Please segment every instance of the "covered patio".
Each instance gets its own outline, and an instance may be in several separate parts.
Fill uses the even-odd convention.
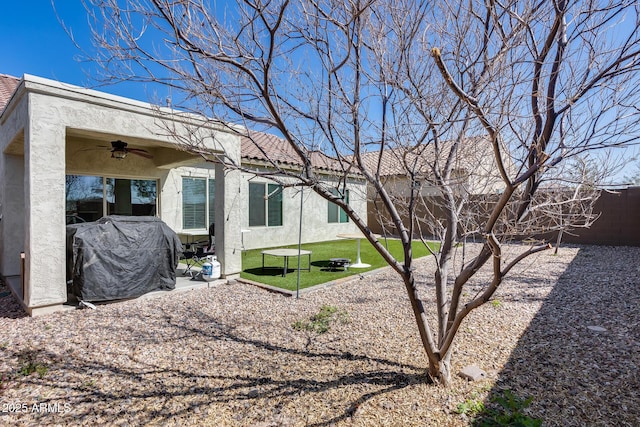
[[[58,310],[67,302],[66,269],[66,224],[77,221],[92,221],[106,215],[142,215],[157,216],[180,235],[208,234],[208,222],[216,223],[216,253],[221,265],[222,278],[236,277],[241,271],[241,231],[237,221],[239,206],[234,200],[240,185],[240,172],[225,169],[221,163],[204,162],[202,158],[182,150],[176,142],[176,134],[193,132],[194,117],[188,119],[172,111],[136,101],[25,74],[0,116],[1,178],[0,193],[0,274],[29,314],[36,315]],[[206,181],[207,189],[216,196],[208,207],[205,225],[185,220],[184,182]],[[240,162],[240,143],[238,137],[223,132],[210,123],[203,121],[198,123],[198,137],[214,152]],[[125,150],[113,145],[113,141],[126,142]]]

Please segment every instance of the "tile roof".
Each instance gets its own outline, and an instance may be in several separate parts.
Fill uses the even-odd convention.
[[[250,131],[247,136],[242,137],[241,148],[242,158],[251,161],[271,161],[285,165],[296,166],[301,166],[302,162],[299,156],[287,141],[277,136],[261,132]],[[383,152],[381,159],[378,152],[364,153],[363,158],[365,165],[370,172],[374,172],[379,161],[381,175],[385,176],[392,175],[404,175],[406,170],[403,165],[402,154],[404,150],[387,149]],[[0,113],[11,98],[22,79],[0,73]],[[310,155],[312,163],[316,168],[327,170],[343,171],[348,165],[342,164],[339,160],[326,155],[319,151],[312,151]],[[426,145],[427,149],[420,154],[411,153],[405,158],[411,162],[416,162],[417,170],[426,171],[433,160],[433,149]],[[485,144],[479,144],[484,146],[481,151],[487,148]],[[468,149],[460,151],[466,151],[469,156]]]
[[[3,74],[0,74],[0,113],[9,101],[15,90],[20,83],[20,79],[15,77]]]
[[[434,144],[425,144],[410,152],[405,148],[394,148],[383,150],[382,155],[377,151],[363,153],[364,166],[370,172],[374,174],[379,165],[380,176],[405,175],[408,170],[429,174],[435,159]],[[454,168],[473,169],[480,161],[483,156],[492,156],[492,147],[487,138],[478,137],[469,139],[459,145],[455,161]],[[440,156],[440,162],[444,163],[451,148],[452,141],[446,141],[441,145]]]
[[[286,140],[277,136],[260,132],[250,131],[248,135],[241,138],[241,154],[242,158],[250,161],[271,161],[285,165],[298,166],[302,166],[302,161],[296,152]],[[328,170],[342,170],[340,163],[337,159],[332,158],[318,151],[312,151],[310,154],[312,164],[317,168]]]
[[[363,153],[363,159],[365,167],[369,172],[374,173],[379,163],[381,176],[406,175],[407,169],[403,162],[408,162],[410,168],[421,173],[430,174],[433,161],[435,156],[433,144],[420,146],[420,151],[415,150],[407,152],[406,148],[388,149],[384,150],[381,156],[378,151]],[[243,160],[268,162],[272,161],[283,165],[301,166],[302,162],[297,154],[287,141],[274,135],[260,132],[250,131],[248,136],[242,137],[241,150]],[[455,169],[473,169],[481,163],[484,156],[489,158],[493,155],[491,145],[487,138],[477,137],[467,140],[459,146],[454,166]],[[312,164],[317,168],[336,171],[343,171],[348,168],[347,164],[326,155],[319,151],[310,152]],[[449,152],[452,141],[442,143],[441,162],[445,162],[445,157]]]

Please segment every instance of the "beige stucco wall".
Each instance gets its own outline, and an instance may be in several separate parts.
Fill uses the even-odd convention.
[[[249,227],[249,179],[253,182],[272,182],[266,178],[256,177],[252,174],[244,173],[242,177],[241,185],[238,190],[242,197],[237,198],[241,204],[241,219],[242,229],[247,230],[244,234],[244,245],[246,249],[291,245],[298,243],[300,228],[300,190],[295,188],[284,188],[283,193],[283,226],[267,226]],[[302,243],[336,240],[339,233],[357,233],[358,229],[351,219],[348,223],[328,223],[328,201],[307,188],[303,191],[302,225]],[[349,192],[349,204],[365,222],[367,217],[366,188],[362,180],[350,180],[347,185]],[[336,186],[329,177],[325,177],[328,186]]]
[[[8,149],[11,142],[21,138],[28,115],[28,104],[26,98],[14,103],[10,114],[3,114],[0,118],[0,168],[1,175],[0,180],[0,272],[7,278],[11,278],[19,281],[20,271],[20,254],[24,249],[25,240],[24,223],[25,196],[24,189],[24,170],[25,166],[23,150],[13,153]]]
[[[494,194],[503,190],[505,186],[496,168],[494,159],[490,156],[486,156],[480,161],[476,162],[476,167],[473,171],[463,170],[453,171],[451,180],[453,189],[456,194],[469,194],[473,195],[484,194]],[[410,196],[411,190],[409,178],[402,176],[390,176],[384,178],[384,186],[387,191],[395,197],[406,198]],[[442,189],[428,182],[422,182],[420,188],[420,195],[424,197],[443,196]],[[374,189],[370,187],[369,192],[372,199],[374,195]]]
[[[24,80],[0,119],[0,147],[3,153],[0,165],[3,177],[12,175],[0,185],[0,207],[3,218],[0,222],[0,236],[3,241],[12,241],[10,245],[3,244],[0,254],[0,274],[6,277],[20,274],[19,251],[25,251],[25,306],[32,311],[46,311],[67,301],[66,272],[65,174],[84,174],[133,178],[158,179],[161,188],[160,217],[179,232],[179,195],[181,170],[176,170],[168,163],[158,165],[156,161],[130,155],[123,161],[111,159],[108,150],[97,154],[90,143],[96,140],[123,139],[132,140],[149,145],[151,151],[158,144],[158,159],[184,159],[184,153],[170,149],[174,143],[165,126],[166,122],[158,118],[156,110],[147,104],[26,75]],[[204,143],[219,150],[225,150],[228,157],[239,160],[239,139],[230,135],[223,135],[214,142],[211,136],[216,133],[207,128],[209,141]],[[241,236],[239,224],[228,220],[217,232],[223,237],[220,248],[238,247]],[[223,275],[233,275],[240,271],[240,253],[231,251],[223,257]],[[230,173],[229,183],[239,180],[238,174]],[[174,124],[179,132],[188,133],[180,123]],[[229,209],[234,210],[233,206],[221,206],[220,210]],[[14,174],[19,174],[23,187]]]
[[[65,200],[64,184],[65,180],[65,131],[64,106],[53,98],[34,93],[28,95],[29,111],[29,119],[25,129],[24,139],[25,157],[25,263],[25,283],[29,284],[25,290],[25,302],[28,307],[37,307],[63,303],[67,301],[65,261],[66,257]]]
[[[160,204],[160,215],[163,220],[180,235],[183,231],[182,226],[182,177],[215,179],[215,196],[216,252],[223,269],[223,275],[227,277],[239,274],[242,268],[240,255],[241,251],[241,228],[237,218],[240,214],[238,199],[240,195],[236,190],[239,186],[240,175],[239,171],[226,170],[222,164],[201,163],[194,166],[173,168],[161,177]],[[202,234],[196,239],[206,239],[207,229],[200,230],[187,230],[191,233],[198,232]],[[187,237],[183,235],[180,239],[187,241]]]

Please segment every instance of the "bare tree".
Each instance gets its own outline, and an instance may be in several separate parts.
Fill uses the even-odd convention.
[[[104,66],[106,79],[155,82],[173,88],[173,107],[202,114],[228,126],[227,131],[240,133],[268,155],[254,131],[269,131],[282,137],[301,166],[298,170],[282,169],[274,158],[270,177],[289,176],[342,208],[404,282],[433,379],[445,385],[451,380],[450,363],[454,339],[465,317],[493,296],[504,278],[520,260],[550,247],[544,244],[526,246],[510,260],[503,256],[502,243],[516,232],[536,233],[542,212],[564,228],[590,224],[595,193],[580,182],[560,192],[563,161],[592,150],[635,143],[638,137],[640,43],[638,4],[634,1],[487,1],[447,2],[351,0],[242,0],[232,5],[201,0],[87,0],[97,51],[95,59]],[[403,261],[394,258],[347,203],[318,177],[317,151],[335,159],[337,183],[353,172],[365,178],[381,214],[403,243]],[[437,264],[433,288],[417,282],[410,240],[435,234],[442,245],[432,253]],[[452,270],[452,257],[461,238],[472,233],[482,240],[482,249],[458,271]],[[465,297],[464,286],[484,266],[493,272],[493,278],[475,297]],[[472,188],[479,182],[497,196],[482,215],[472,215],[480,205]],[[435,318],[423,303],[424,293],[435,289]],[[438,213],[425,201],[426,186],[438,196]],[[193,151],[203,150],[196,139],[183,142]],[[475,155],[487,169],[468,166]],[[395,173],[387,171],[388,164],[395,164]]]
[[[638,157],[634,156],[631,160],[632,164],[635,165],[634,170],[625,174],[623,180],[626,185],[636,186],[640,186],[640,161],[638,161]]]

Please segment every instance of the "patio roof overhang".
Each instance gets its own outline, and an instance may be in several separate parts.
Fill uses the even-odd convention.
[[[117,177],[168,180],[174,182],[179,173],[171,169],[181,166],[205,166],[206,160],[201,155],[185,151],[179,141],[196,141],[208,153],[216,153],[240,164],[240,142],[238,137],[225,132],[220,124],[207,119],[133,100],[25,74],[0,116],[0,174],[3,178],[0,187],[0,238],[4,243],[0,249],[0,275],[11,278],[12,288],[30,314],[40,314],[58,309],[67,300],[66,279],[65,174],[107,175]],[[223,164],[208,164],[207,169],[214,169],[220,196],[216,198],[216,221],[221,224],[218,242],[226,276],[237,274],[241,264],[240,255],[233,250],[240,246],[240,228],[236,221],[224,221],[224,214],[240,208],[232,204],[232,193],[226,194],[222,188],[239,186],[240,173],[225,172]],[[127,147],[147,150],[152,158],[129,155],[124,159],[111,158],[111,141],[126,141]],[[178,192],[172,190],[160,216],[176,224],[175,206]],[[228,216],[232,218],[239,216],[235,211]]]

